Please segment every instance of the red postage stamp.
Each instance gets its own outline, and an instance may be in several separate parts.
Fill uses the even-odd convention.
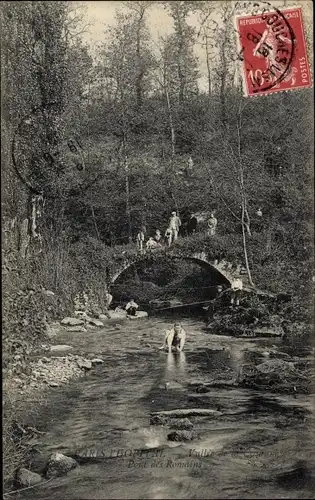
[[[247,96],[262,95],[281,91],[311,87],[311,78],[304,33],[301,8],[289,8],[280,10],[273,7],[265,7],[260,13],[249,15],[241,15],[236,17],[237,29],[239,34],[241,49],[240,55],[242,63],[244,90]]]

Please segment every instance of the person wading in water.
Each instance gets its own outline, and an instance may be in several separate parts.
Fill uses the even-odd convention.
[[[169,353],[172,351],[172,346],[178,352],[182,351],[184,347],[186,339],[186,332],[182,327],[180,323],[175,323],[172,329],[168,330],[166,333],[163,345],[159,350],[163,350],[167,348]]]

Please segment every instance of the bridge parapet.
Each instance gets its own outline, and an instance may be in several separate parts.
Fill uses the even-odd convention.
[[[208,267],[210,272],[213,270],[217,271],[224,279],[229,284],[237,277],[241,276],[244,286],[247,286],[247,278],[246,271],[240,263],[232,263],[224,259],[219,260],[214,258],[208,253],[204,251],[198,252],[186,252],[182,247],[180,250],[176,248],[172,248],[168,249],[160,249],[142,252],[133,252],[135,254],[121,255],[119,261],[112,271],[110,278],[111,283],[114,283],[119,276],[130,267],[140,262],[150,261],[153,257],[159,259],[165,259],[169,258],[174,259],[181,259],[195,262],[202,267]]]
[[[210,255],[203,251],[204,252],[194,253],[192,257],[197,260],[201,260],[206,263],[207,263],[221,274],[231,283],[236,277],[240,277],[245,285],[247,285],[247,276],[246,269],[239,263],[232,263],[224,259],[219,260],[214,258]]]

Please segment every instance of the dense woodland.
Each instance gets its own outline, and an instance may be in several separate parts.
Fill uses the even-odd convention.
[[[202,230],[189,238],[179,238],[175,248],[209,252],[246,268],[250,282],[257,288],[291,297],[291,301],[266,306],[254,293],[239,315],[229,315],[233,327],[249,316],[267,319],[275,312],[287,326],[285,342],[295,347],[312,345],[313,227],[313,152],[311,111],[313,103],[311,90],[284,92],[253,98],[244,98],[239,72],[239,57],[233,25],[234,10],[250,2],[158,1],[173,23],[173,33],[156,41],[150,32],[149,14],[154,1],[117,2],[116,25],[104,27],[104,41],[96,47],[83,42],[83,35],[88,28],[83,5],[64,1],[1,2],[1,57],[2,109],[1,120],[3,348],[5,390],[4,413],[4,481],[10,484],[17,468],[24,464],[30,446],[20,447],[20,439],[14,440],[16,423],[36,410],[41,401],[32,392],[34,384],[30,355],[50,341],[47,335],[49,323],[72,313],[75,294],[84,290],[103,309],[108,272],[118,259],[135,251],[135,237],[141,226],[146,225],[148,237],[157,229],[164,233],[170,213],[175,209],[183,220],[192,213],[214,211],[218,220],[217,234],[207,238]],[[204,290],[213,285],[213,277],[181,260],[178,266],[170,259],[155,259],[153,255],[147,264],[121,276],[112,292],[127,301],[131,293],[141,303],[157,297],[179,297],[186,302],[204,299]],[[29,400],[18,384],[21,380],[15,377],[22,377],[30,392]],[[203,72],[195,50],[197,45],[205,63]],[[284,385],[296,386],[283,376]],[[263,217],[257,218],[258,207]]]
[[[101,300],[108,266],[119,245],[130,245],[141,225],[145,224],[149,232],[159,228],[163,231],[171,211],[176,209],[181,216],[189,212],[215,210],[219,222],[214,244],[220,246],[224,255],[244,261],[244,242],[245,238],[251,277],[256,286],[275,292],[293,293],[290,315],[301,320],[308,320],[313,268],[312,129],[310,111],[313,103],[311,90],[304,90],[253,98],[244,98],[238,72],[232,2],[161,2],[173,21],[173,33],[155,43],[151,38],[146,18],[153,2],[127,2],[123,10],[117,9],[116,26],[104,29],[104,43],[93,49],[82,42],[82,33],[85,29],[84,12],[73,2],[6,2],[1,5],[2,69],[2,186],[4,331],[8,353],[39,339],[46,322],[68,311],[75,293],[89,286]],[[194,48],[197,43],[203,47],[207,64],[207,89],[202,91],[198,85],[200,71]],[[42,289],[55,291],[57,298],[47,305],[41,293]],[[193,11],[200,23],[193,28],[188,22]],[[259,207],[264,216],[258,225],[255,214]],[[215,9],[222,23],[211,18]]]

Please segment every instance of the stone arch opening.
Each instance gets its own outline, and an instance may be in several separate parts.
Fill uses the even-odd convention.
[[[216,266],[200,258],[192,256],[169,255],[165,256],[159,256],[152,259],[152,256],[145,255],[143,258],[139,258],[131,261],[126,261],[119,267],[115,270],[110,280],[112,285],[126,273],[134,267],[141,267],[146,265],[150,266],[155,263],[160,263],[166,260],[178,261],[182,260],[186,262],[190,262],[197,265],[202,269],[208,272],[212,276],[216,283],[228,286],[230,285],[230,279],[226,275],[216,268]]]

